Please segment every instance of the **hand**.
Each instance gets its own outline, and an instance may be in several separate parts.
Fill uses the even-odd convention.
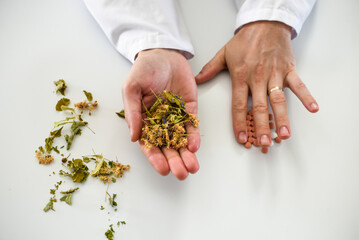
[[[283,23],[277,22],[260,21],[245,25],[235,35],[215,56],[211,61],[207,63],[196,77],[197,83],[202,83],[207,81],[214,77],[217,73],[225,69],[229,70],[232,81],[232,111],[233,129],[237,140],[241,143],[245,143],[248,137],[247,133],[246,118],[248,99],[248,95],[252,93],[253,110],[256,134],[262,147],[269,147],[271,144],[269,122],[267,94],[269,90],[277,86],[282,88],[289,87],[296,95],[310,112],[317,112],[319,108],[315,100],[297,74],[291,44],[291,28]],[[287,111],[287,107],[285,95],[283,91],[273,91],[269,96],[271,106],[275,117],[276,129],[278,136],[282,139],[290,138],[291,132]]]
[[[142,119],[144,115],[145,111],[142,105],[142,99],[148,109],[157,99],[152,92],[160,93],[164,90],[170,91],[181,96],[186,103],[186,111],[197,116],[197,88],[192,71],[186,59],[177,50],[161,49],[153,49],[140,52],[131,69],[122,89],[123,102],[124,102],[126,120],[130,131],[131,141],[138,141],[141,150],[147,158],[155,170],[162,175],[166,175],[170,172],[180,180],[184,180],[190,173],[194,173],[198,171],[199,167],[198,161],[194,153],[199,149],[200,143],[199,127],[195,128],[190,124],[186,124],[186,130],[189,135],[187,148],[182,148],[178,151],[171,149],[154,147],[147,149],[142,141],[140,141],[143,123]]]

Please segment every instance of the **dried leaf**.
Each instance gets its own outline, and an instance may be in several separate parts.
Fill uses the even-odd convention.
[[[43,211],[47,212],[47,211],[51,210],[55,211],[53,207],[53,202],[55,201],[52,197],[44,208]]]
[[[54,83],[56,86],[56,93],[60,92],[63,96],[65,95],[65,91],[67,87],[67,86],[64,80],[62,79],[61,79],[57,81],[54,81]]]
[[[125,118],[125,111],[123,110],[119,111],[121,112],[116,112],[117,115],[122,118]]]
[[[72,203],[72,194],[79,189],[78,186],[77,188],[71,189],[67,191],[61,191],[62,194],[66,194],[64,196],[60,198],[60,201],[64,201],[65,202],[69,205],[73,204]]]
[[[92,101],[93,99],[93,97],[91,93],[84,90],[83,89],[84,94],[85,94],[88,101]]]
[[[67,107],[70,103],[70,99],[64,98],[62,98],[57,102],[56,107],[56,111],[62,111],[65,109],[62,107]]]
[[[109,197],[109,202],[112,207],[116,207],[117,205],[117,201],[116,203],[115,199],[117,195],[118,194],[113,194],[111,198],[111,195],[107,192],[106,192]]]

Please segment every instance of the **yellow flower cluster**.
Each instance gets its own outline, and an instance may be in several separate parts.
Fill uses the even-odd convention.
[[[49,164],[54,161],[54,157],[50,155],[44,155],[41,151],[37,151],[36,149],[35,154],[36,152],[36,157],[39,161],[39,164],[43,164],[45,165]]]

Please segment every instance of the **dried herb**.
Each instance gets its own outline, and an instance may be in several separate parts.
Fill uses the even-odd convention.
[[[106,193],[109,197],[109,202],[112,207],[116,207],[117,205],[117,201],[116,203],[115,199],[117,195],[118,194],[112,194],[112,198],[111,195],[111,193],[110,195],[107,191]]]
[[[66,149],[69,150],[71,148],[73,140],[76,135],[81,135],[82,129],[81,131],[81,127],[86,126],[87,124],[87,122],[73,121],[72,125],[71,126],[71,133],[70,135],[66,134],[65,137],[65,138],[67,145]]]
[[[54,83],[56,86],[56,93],[60,92],[63,96],[65,95],[65,91],[67,87],[67,86],[64,80],[62,79],[61,79],[57,81],[54,81]]]
[[[72,181],[75,182],[83,183],[87,178],[89,174],[88,167],[83,163],[82,159],[74,159],[70,161],[68,161],[66,166],[64,165],[70,172],[66,172],[62,170],[58,171],[61,176],[66,176],[71,177]]]
[[[100,210],[104,210],[105,209],[101,204],[100,209]]]
[[[61,135],[61,133],[62,127],[58,129],[51,132],[49,137],[45,139],[45,148],[41,146],[35,151],[36,155],[36,157],[39,161],[40,164],[47,164],[51,163],[54,159],[54,157],[50,154],[52,150],[53,150],[58,153],[59,153],[59,151],[57,147],[53,147],[54,138],[62,136]]]
[[[53,156],[44,154],[42,151],[37,151],[37,150],[35,151],[36,155],[35,155],[39,162],[39,164],[43,164],[45,165],[49,164],[54,161],[54,157]]]
[[[63,111],[63,107],[67,107],[70,103],[70,99],[65,98],[61,98],[57,103],[55,109],[56,107],[56,111]]]
[[[185,109],[185,103],[181,97],[170,92],[164,91],[161,97],[155,94],[157,101],[153,104],[149,110],[144,106],[147,116],[144,120],[145,126],[144,126],[141,140],[144,141],[147,148],[153,147],[151,146],[172,148],[177,150],[182,147],[186,147],[188,145],[187,134],[185,127],[185,123],[189,123],[196,127],[198,126],[199,120],[195,115],[187,113]]]
[[[81,102],[77,103],[74,104],[74,107],[82,111],[84,110],[88,110],[90,111],[89,115],[91,115],[91,111],[93,111],[98,105],[97,101],[94,101],[93,103],[93,98],[92,93],[88,92],[84,90],[83,91],[87,99]]]
[[[118,221],[117,224],[117,226],[124,225],[126,225],[126,222],[124,221]]]
[[[109,229],[105,232],[105,236],[106,236],[108,240],[113,240],[114,238],[114,234],[115,232],[113,228],[113,227],[112,223],[109,227]]]
[[[61,191],[62,194],[64,194],[64,196],[60,198],[60,201],[64,201],[65,202],[69,205],[73,204],[72,203],[72,194],[79,189],[78,186],[77,188],[71,189],[67,191]]]
[[[122,177],[126,171],[130,169],[130,165],[124,165],[116,161],[116,162],[110,160],[106,160],[103,156],[104,155],[95,155],[97,154],[91,156],[97,158],[96,162],[96,166],[95,168],[91,173],[92,176],[97,178],[101,180],[105,183],[116,182],[116,178]]]
[[[83,91],[88,101],[92,101],[93,99],[92,93],[88,92],[84,90]]]
[[[47,211],[51,210],[55,211],[53,207],[53,203],[56,202],[56,199],[50,198],[49,202],[47,204],[44,208],[43,211],[47,212]]]
[[[121,112],[116,112],[117,115],[122,118],[125,118],[125,111],[123,110],[119,111]]]
[[[50,199],[49,201],[43,210],[46,212],[50,210],[51,210],[55,211],[53,205],[54,202],[57,202],[56,195],[55,197],[56,192],[61,184],[62,184],[62,181],[57,182],[54,186],[56,187],[54,189],[50,189],[50,194],[53,195]]]

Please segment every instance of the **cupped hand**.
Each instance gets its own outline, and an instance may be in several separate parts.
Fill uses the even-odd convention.
[[[148,150],[140,139],[142,133],[143,121],[142,121],[145,111],[143,104],[144,103],[148,109],[157,99],[153,93],[161,93],[165,90],[170,91],[181,96],[186,103],[186,111],[197,116],[197,86],[191,69],[186,59],[177,50],[163,49],[152,49],[140,52],[137,57],[122,87],[122,93],[125,110],[126,119],[130,132],[131,141],[138,141],[141,150],[147,158],[155,170],[162,175],[166,175],[170,172],[180,180],[184,180],[189,174],[197,172],[199,168],[199,164],[195,154],[200,145],[200,140],[199,127],[195,128],[190,124],[185,124],[188,135],[188,144],[187,148],[182,148],[177,151],[172,149],[153,147]]]
[[[229,70],[232,81],[232,112],[233,128],[237,141],[244,144],[248,138],[246,122],[248,99],[250,93],[252,97],[253,110],[256,133],[259,143],[263,147],[267,147],[271,145],[271,141],[269,123],[268,100],[267,101],[268,92],[273,89],[269,96],[270,103],[275,117],[276,129],[278,136],[282,139],[290,138],[291,132],[287,109],[285,94],[279,88],[289,87],[296,95],[308,110],[313,113],[319,110],[318,105],[296,72],[295,62],[291,44],[291,28],[283,23],[270,21],[260,21],[245,25],[234,36],[215,56],[211,61],[207,63],[196,77],[196,83],[204,83],[212,78],[219,72],[225,69]]]

